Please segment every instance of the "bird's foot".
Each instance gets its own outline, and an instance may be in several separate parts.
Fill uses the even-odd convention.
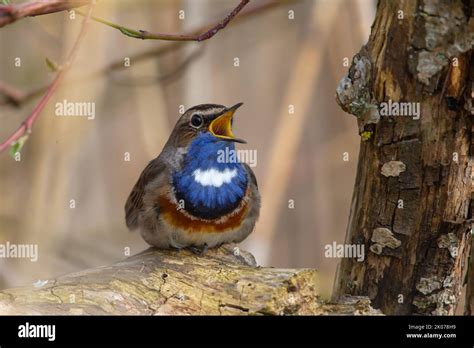
[[[201,247],[192,246],[188,247],[189,250],[195,254],[200,256],[204,255],[209,248],[207,244],[205,244]]]

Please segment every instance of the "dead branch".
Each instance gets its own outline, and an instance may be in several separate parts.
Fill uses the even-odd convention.
[[[375,315],[381,313],[372,308],[366,297],[348,297],[341,299],[341,303],[331,304],[323,302],[317,295],[317,272],[313,269],[286,269],[257,267],[253,256],[234,245],[227,245],[220,248],[210,250],[203,256],[198,256],[186,250],[178,251],[149,249],[139,254],[109,266],[86,270],[47,281],[39,281],[33,286],[9,289],[0,291],[0,314],[76,315],[80,314],[93,315],[109,314],[114,315],[132,314],[139,315],[188,315],[192,314],[213,315],[293,315],[300,314],[323,315],[339,314],[346,315]]]

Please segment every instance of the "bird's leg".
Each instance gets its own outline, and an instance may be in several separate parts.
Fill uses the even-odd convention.
[[[209,248],[207,244],[206,242],[202,247],[191,246],[187,248],[195,254],[200,256],[204,255]]]
[[[179,253],[182,249],[183,248],[178,248],[173,246],[169,246],[169,250]]]

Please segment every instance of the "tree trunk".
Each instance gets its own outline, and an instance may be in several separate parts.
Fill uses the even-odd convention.
[[[474,1],[417,0],[413,1],[379,1],[375,22],[368,42],[354,58],[348,76],[342,79],[337,90],[337,99],[343,109],[357,117],[361,141],[358,167],[346,238],[346,244],[364,244],[366,257],[362,263],[348,257],[341,262],[335,282],[334,299],[344,294],[369,296],[374,306],[386,314],[451,314],[455,312],[467,267],[467,258],[470,248],[470,225],[466,221],[470,216],[471,180],[471,155],[472,103],[471,90],[473,75]],[[396,116],[396,106],[408,106],[397,102],[419,103],[419,120],[416,114],[417,104],[410,104],[411,109],[401,109],[409,116]],[[392,116],[384,115],[383,102],[393,101]]]
[[[469,259],[468,264],[468,268],[467,275],[465,283],[466,283],[466,299],[464,313],[466,315],[474,315],[474,238],[472,238],[472,229],[471,232],[471,246]],[[474,63],[471,66],[471,76],[474,76]],[[471,149],[474,149],[474,136],[471,139]],[[473,211],[474,211],[474,207],[471,203],[471,216],[474,216]],[[471,201],[474,197],[474,191],[471,196]],[[473,90],[474,93],[474,87]]]
[[[0,314],[76,315],[80,314],[143,315],[178,314],[250,315],[315,314],[319,315],[332,314],[381,314],[371,308],[368,298],[358,297],[346,297],[336,304],[325,303],[317,297],[316,269],[282,269],[257,267],[253,256],[230,244],[218,249],[209,250],[204,256],[197,256],[185,250],[179,251],[149,249],[139,254],[110,266],[87,270],[46,281],[39,281],[32,287],[17,288],[0,291]]]

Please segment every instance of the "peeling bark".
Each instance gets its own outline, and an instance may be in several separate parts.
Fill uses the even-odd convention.
[[[317,297],[317,272],[313,269],[282,269],[257,267],[252,255],[239,249],[234,245],[227,245],[217,249],[211,249],[203,256],[198,256],[185,250],[179,251],[149,249],[139,254],[109,266],[86,270],[39,283],[34,286],[9,289],[0,291],[0,314],[85,315],[134,315],[288,315],[305,314],[322,315],[331,314],[354,315],[375,315],[381,313],[372,308],[367,297],[343,297],[339,303],[326,303]]]
[[[356,116],[362,138],[355,187],[345,243],[364,244],[368,254],[363,263],[343,258],[336,277],[334,299],[346,294],[368,296],[376,308],[380,308],[385,314],[454,314],[467,268],[471,236],[466,220],[470,218],[471,178],[471,157],[472,101],[471,95],[474,33],[473,1],[418,0],[414,1],[380,1],[369,41],[354,58],[348,76],[342,79],[337,90],[337,100],[344,110]],[[380,103],[390,101],[402,103],[419,103],[420,118],[405,116],[383,116],[379,110]],[[373,230],[384,231],[384,239],[379,234],[374,241]]]

